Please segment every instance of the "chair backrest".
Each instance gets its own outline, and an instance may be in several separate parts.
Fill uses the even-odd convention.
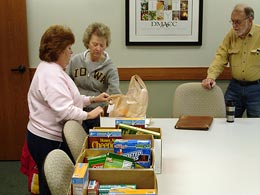
[[[75,163],[77,159],[80,154],[81,150],[82,150],[83,144],[87,136],[87,134],[84,129],[80,123],[74,120],[70,120],[66,122],[63,128],[63,137],[64,141],[67,145],[70,151],[73,157]]]
[[[197,115],[201,116],[206,115],[218,118],[224,118],[225,116],[225,102],[223,93],[221,89],[218,85],[214,86],[213,89],[209,90],[204,88],[200,82],[190,82],[188,83],[180,84],[176,89],[174,94],[173,101],[173,118],[177,118],[182,115]]]
[[[69,157],[64,151],[59,149],[55,149],[50,152],[46,157],[43,168],[44,172],[44,175],[51,193],[53,195],[66,195],[70,193],[71,180],[74,170],[74,165],[70,158]]]

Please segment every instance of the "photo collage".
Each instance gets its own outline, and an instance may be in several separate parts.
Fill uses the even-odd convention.
[[[188,4],[189,4],[188,0],[141,0],[140,3],[140,8],[141,13],[140,16],[141,16],[140,20],[143,21],[168,21],[179,20],[183,21],[188,20],[189,11]]]

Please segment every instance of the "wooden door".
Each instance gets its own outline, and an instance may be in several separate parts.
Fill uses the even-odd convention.
[[[26,0],[1,0],[0,3],[0,75],[1,90],[0,101],[0,160],[19,160],[25,137],[26,128],[28,119],[27,94],[30,80],[29,76],[27,30],[26,5]]]

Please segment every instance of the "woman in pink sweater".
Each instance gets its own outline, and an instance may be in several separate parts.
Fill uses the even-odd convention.
[[[48,153],[54,149],[62,149],[66,152],[68,152],[62,141],[62,131],[64,123],[68,120],[77,120],[79,121],[98,117],[104,110],[100,106],[90,112],[83,111],[83,107],[87,106],[94,102],[101,102],[108,101],[110,95],[103,93],[97,96],[88,96],[80,95],[77,87],[64,70],[69,62],[72,54],[72,50],[71,47],[75,40],[72,32],[69,28],[59,25],[55,25],[48,28],[42,36],[39,51],[39,56],[42,61],[39,64],[32,80],[28,94],[28,103],[30,115],[27,130],[27,141],[29,150],[33,158],[37,165],[39,172],[39,180],[40,194],[48,195],[50,193],[47,186],[44,181],[42,173],[42,168],[44,160]]]

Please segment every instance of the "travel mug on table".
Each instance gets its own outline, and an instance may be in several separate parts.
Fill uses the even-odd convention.
[[[229,100],[229,101],[226,102],[226,114],[227,122],[234,122],[235,114],[235,107],[234,102]]]

